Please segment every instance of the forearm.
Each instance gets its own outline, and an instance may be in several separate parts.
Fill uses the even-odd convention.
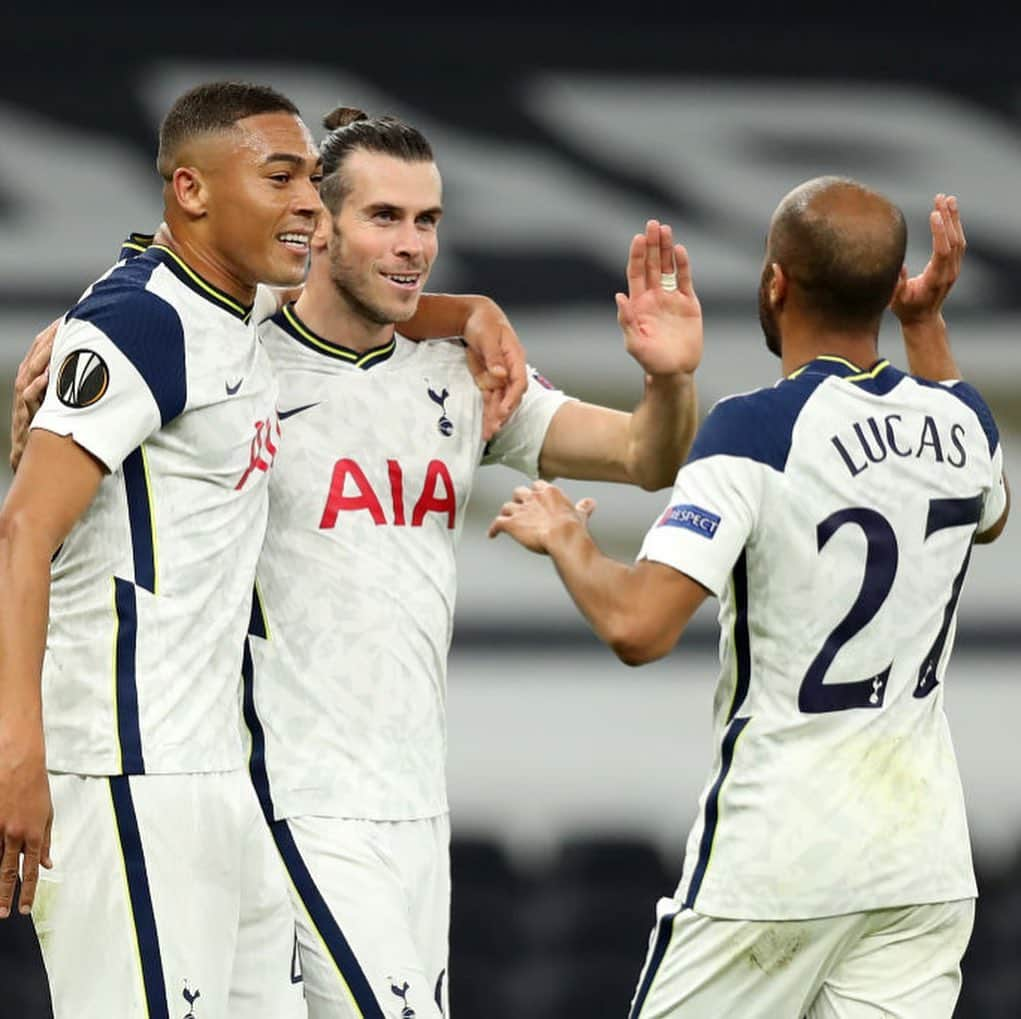
[[[697,390],[693,374],[685,373],[665,378],[646,375],[643,398],[632,414],[629,426],[626,460],[630,481],[649,491],[657,490],[671,485],[689,450],[698,426]]]
[[[962,378],[950,348],[947,330],[942,314],[938,314],[912,322],[900,324],[910,373],[930,381],[942,381]]]
[[[626,662],[633,664],[637,662],[631,624],[639,608],[638,601],[640,582],[633,566],[613,560],[601,552],[585,526],[579,523],[561,525],[547,540],[546,549],[564,585],[582,614],[598,637]]]
[[[499,307],[487,297],[476,295],[426,294],[420,299],[415,315],[400,327],[401,334],[413,340],[420,340],[459,336],[463,336],[469,329],[472,317],[484,308],[490,313]]]
[[[50,571],[49,567],[50,549],[42,535],[15,519],[7,517],[0,522],[0,731],[5,744],[14,740],[34,753],[43,754],[41,692],[41,672],[45,645],[49,598]]]

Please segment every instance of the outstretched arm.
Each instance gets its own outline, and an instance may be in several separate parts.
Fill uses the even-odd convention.
[[[556,477],[633,483],[651,491],[671,485],[697,430],[697,398],[694,375],[702,354],[702,319],[685,247],[673,243],[671,227],[650,219],[644,235],[636,235],[631,244],[627,267],[628,295],[617,293],[618,321],[625,336],[627,350],[645,372],[643,398],[631,414],[591,404],[574,402],[563,405],[553,418],[542,449],[539,471],[544,478]],[[676,289],[671,284],[671,275],[676,275]]]
[[[946,326],[942,313],[943,303],[958,277],[966,247],[966,242],[956,197],[940,194],[935,196],[930,222],[932,237],[932,255],[922,271],[918,276],[909,277],[906,266],[902,268],[900,281],[889,306],[900,322],[909,368],[912,374],[931,381],[943,381],[962,377],[950,349]]]
[[[640,665],[662,657],[674,647],[687,624],[709,592],[694,580],[669,566],[646,560],[630,566],[603,555],[586,528],[595,503],[586,499],[573,506],[560,489],[539,480],[532,486],[515,489],[512,500],[504,505],[488,531],[491,538],[505,532],[531,551],[550,555],[568,592],[599,638],[609,646],[626,665]]]

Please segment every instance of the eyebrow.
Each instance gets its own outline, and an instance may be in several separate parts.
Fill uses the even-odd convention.
[[[293,153],[281,152],[269,154],[263,161],[263,166],[275,162],[284,162],[299,166],[306,164],[307,158]],[[317,167],[321,165],[322,160],[317,158],[314,165]]]
[[[373,213],[386,210],[405,211],[405,207],[393,202],[381,201],[370,205],[366,207],[366,211]],[[420,216],[425,215],[432,215],[438,217],[442,216],[443,212],[443,207],[439,205],[425,209],[419,211],[416,215]]]

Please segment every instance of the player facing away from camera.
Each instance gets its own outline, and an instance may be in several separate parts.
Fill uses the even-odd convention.
[[[903,216],[886,198],[849,179],[821,178],[806,182],[783,198],[772,218],[760,291],[760,315],[768,347],[781,358],[785,377],[775,386],[719,401],[703,424],[665,510],[649,531],[635,566],[603,557],[588,535],[584,520],[553,485],[518,490],[490,528],[550,556],[584,616],[625,662],[636,665],[666,655],[709,593],[720,598],[721,672],[714,703],[715,759],[701,799],[675,897],[663,899],[631,1010],[631,1018],[853,1019],[892,1014],[905,1019],[950,1019],[960,986],[960,959],[970,936],[976,892],[962,792],[943,707],[943,685],[955,629],[957,604],[973,543],[996,539],[1005,523],[1009,505],[996,426],[978,391],[963,382],[930,383],[897,370],[876,353],[881,315],[891,301],[904,329],[911,364],[946,378],[957,376],[937,309],[947,288],[927,285],[964,249],[955,203],[938,196],[932,222],[936,254],[921,277],[899,281],[907,237]]]
[[[267,511],[267,479],[279,442],[275,379],[249,313],[258,280],[285,287],[302,283],[319,212],[319,156],[291,101],[265,86],[223,82],[199,86],[177,100],[161,125],[158,165],[163,178],[168,243],[134,248],[68,312],[56,335],[49,386],[0,516],[0,822],[4,838],[0,907],[9,910],[20,855],[25,859],[21,911],[31,908],[42,946],[57,1019],[108,1016],[174,1017],[198,1000],[213,1014],[261,1018],[305,1015],[294,959],[294,925],[284,875],[247,776],[238,706],[242,652]],[[36,888],[39,864],[52,865],[52,873]]]
[[[321,196],[327,211],[313,240],[310,273],[301,297],[260,329],[280,380],[282,441],[271,485],[269,526],[259,566],[245,674],[245,710],[252,734],[251,772],[291,881],[309,1012],[314,1019],[448,1015],[449,827],[445,772],[445,683],[455,597],[455,551],[479,463],[505,463],[533,477],[558,475],[634,483],[653,490],[669,485],[694,433],[696,413],[693,373],[701,355],[701,318],[687,284],[684,249],[674,250],[669,229],[654,222],[632,244],[629,266],[630,297],[618,297],[629,349],[646,373],[645,395],[633,415],[568,399],[533,370],[520,409],[487,445],[482,436],[480,396],[469,376],[459,340],[411,346],[396,329],[415,308],[437,254],[442,201],[440,175],[426,138],[402,121],[340,110],[327,119]],[[663,290],[660,268],[680,259],[681,288]]]

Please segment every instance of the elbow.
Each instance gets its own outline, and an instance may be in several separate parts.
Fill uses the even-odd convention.
[[[614,653],[621,662],[630,667],[637,667],[657,660],[665,656],[675,646],[676,640],[661,632],[651,632],[648,627],[639,623],[632,622],[617,627],[607,638],[607,642]]]

